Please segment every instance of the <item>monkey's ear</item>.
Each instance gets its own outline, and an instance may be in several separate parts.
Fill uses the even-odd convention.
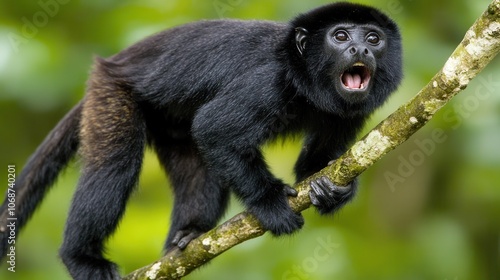
[[[295,34],[296,46],[300,54],[302,55],[305,49],[306,45],[306,41],[309,32],[304,28],[300,27],[296,27],[298,28],[295,28],[296,36]]]

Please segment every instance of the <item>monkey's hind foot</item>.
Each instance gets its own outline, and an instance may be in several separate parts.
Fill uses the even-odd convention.
[[[175,234],[172,240],[168,245],[167,250],[168,251],[176,247],[182,250],[186,248],[189,243],[194,239],[206,232],[194,229],[186,229],[184,230],[178,230]]]

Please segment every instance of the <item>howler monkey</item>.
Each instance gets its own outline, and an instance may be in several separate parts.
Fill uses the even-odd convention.
[[[304,222],[301,215],[292,211],[287,202],[287,196],[296,196],[296,191],[285,184],[268,170],[259,148],[265,142],[281,134],[306,133],[305,143],[295,166],[296,180],[301,180],[316,172],[343,153],[372,111],[379,107],[398,86],[402,77],[400,33],[395,23],[379,11],[370,7],[342,2],[324,6],[300,15],[289,23],[227,20],[201,21],[169,29],[145,39],[107,59],[96,59],[84,99],[63,118],[30,158],[19,176],[15,187],[17,224],[19,228],[26,223],[59,173],[77,151],[82,156],[83,168],[70,210],[60,256],[74,279],[119,279],[116,265],[103,257],[104,242],[115,230],[139,177],[145,146],[152,146],[172,182],[175,199],[170,230],[165,246],[167,251],[177,247],[183,249],[194,238],[214,227],[226,208],[230,189],[273,235],[289,234],[301,228]],[[343,187],[336,186],[325,177],[312,183],[311,200],[321,214],[332,213],[352,197],[356,188],[355,182]],[[8,204],[7,199],[0,209],[0,254],[5,257],[9,233],[7,228]],[[282,121],[287,114],[295,117]]]

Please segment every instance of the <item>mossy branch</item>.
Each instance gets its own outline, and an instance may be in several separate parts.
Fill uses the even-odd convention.
[[[497,54],[500,50],[500,0],[493,0],[484,13],[467,32],[463,40],[440,71],[431,80],[414,98],[383,121],[332,164],[309,178],[297,184],[299,193],[298,197],[290,199],[290,204],[295,211],[300,212],[310,207],[311,203],[308,195],[310,181],[321,176],[326,176],[338,185],[345,185],[389,152],[405,141],[431,119],[437,111],[443,107],[453,97],[466,87],[469,83]],[[250,239],[263,235],[265,231],[261,226],[256,218],[245,211],[196,239],[192,241],[184,251],[174,250],[156,262],[133,272],[124,278],[129,280],[134,279],[179,279],[220,254],[238,244]]]

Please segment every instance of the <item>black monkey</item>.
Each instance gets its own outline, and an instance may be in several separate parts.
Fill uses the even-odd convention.
[[[191,240],[215,226],[227,205],[230,189],[273,235],[289,234],[302,227],[304,222],[301,215],[293,212],[287,202],[287,195],[297,195],[295,191],[270,173],[259,149],[262,144],[280,134],[306,133],[305,143],[295,167],[297,180],[302,180],[322,168],[345,151],[366,119],[398,86],[402,77],[400,34],[395,23],[376,9],[356,4],[337,3],[324,6],[301,15],[288,23],[224,20],[197,22],[170,29],[150,37],[107,59],[97,59],[89,81],[86,96],[54,129],[31,157],[18,178],[16,188],[18,228],[24,225],[60,172],[77,151],[82,155],[83,169],[70,210],[60,256],[74,279],[120,279],[116,266],[102,256],[105,240],[113,233],[125,209],[125,205],[137,182],[146,145],[152,145],[172,181],[175,198],[171,227],[164,249],[185,248]],[[332,213],[352,197],[356,188],[355,181],[346,187],[337,187],[325,177],[312,183],[311,200],[321,214]],[[7,228],[8,200],[0,207],[0,252],[3,257],[7,252],[9,232]],[[281,120],[284,114],[294,115],[286,123]]]

